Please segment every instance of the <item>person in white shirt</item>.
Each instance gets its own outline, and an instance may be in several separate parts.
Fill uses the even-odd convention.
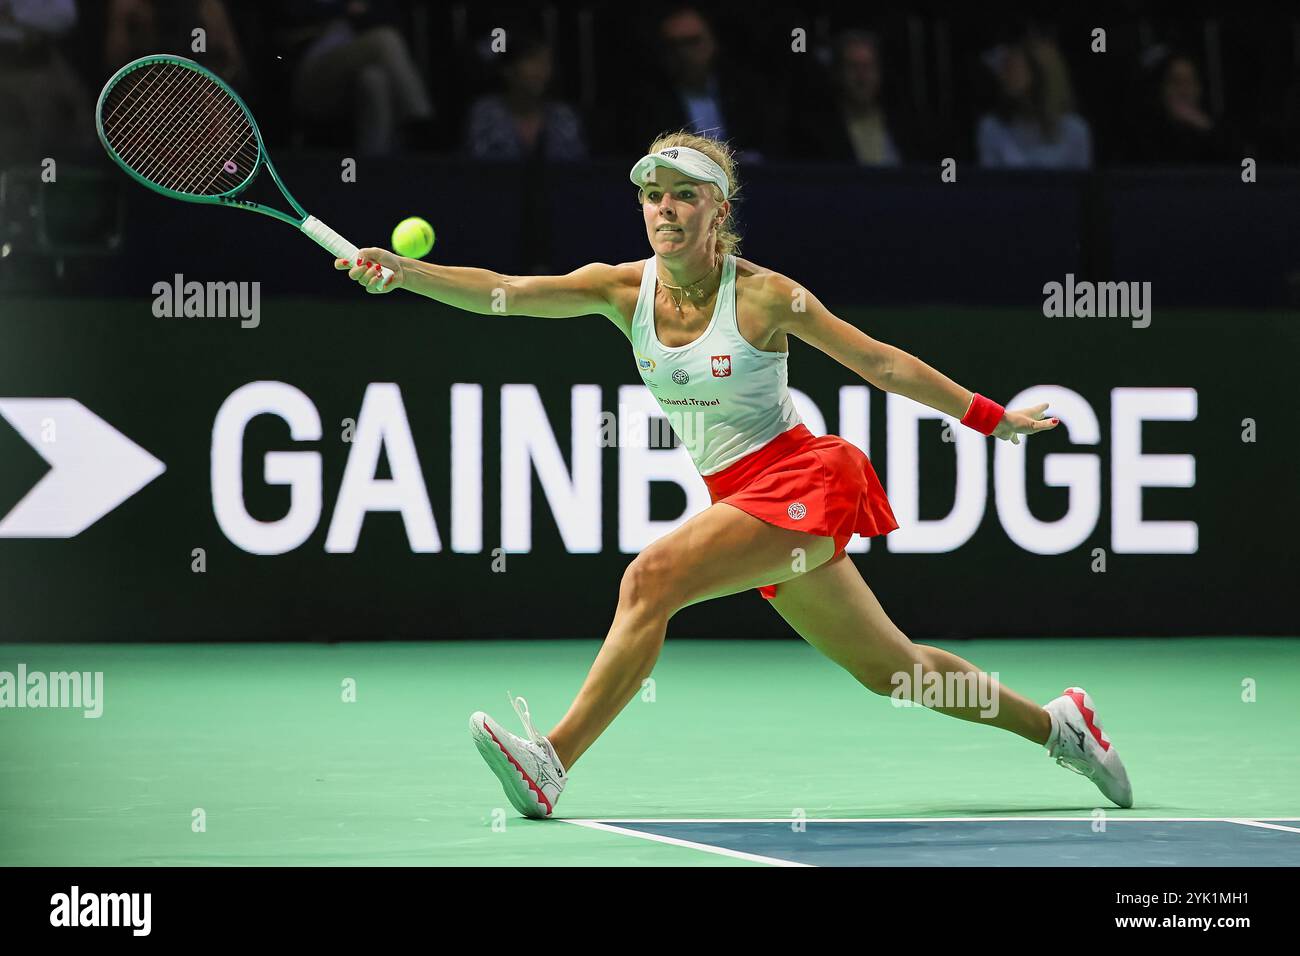
[[[962,719],[991,724],[1039,744],[1064,765],[1091,777],[1111,800],[1127,807],[1133,801],[1126,774],[1085,693],[1075,687],[1042,708],[945,649],[914,644],[890,620],[844,549],[853,534],[884,535],[898,526],[867,455],[840,436],[815,437],[800,421],[786,386],[789,343],[793,337],[821,350],[873,386],[921,402],[983,433],[1011,441],[1056,427],[1045,404],[1012,411],[962,387],[918,358],[874,339],[838,317],[792,279],[738,256],[731,212],[736,190],[736,166],[726,145],[684,131],[657,138],[629,174],[638,189],[650,257],[617,265],[592,263],[564,276],[506,276],[482,269],[440,266],[369,247],[335,265],[374,294],[403,288],[477,314],[498,314],[502,292],[507,314],[557,318],[601,314],[628,338],[639,374],[669,418],[709,489],[713,504],[643,550],[624,573],[613,623],[587,678],[564,718],[546,736],[536,731],[523,698],[511,698],[529,736],[517,737],[480,710],[469,719],[473,740],[519,813],[536,818],[551,815],[573,765],[641,688],[660,654],[670,617],[688,605],[757,587],[798,634],[877,694],[895,695],[900,675],[960,676],[973,685],[971,701],[921,699],[918,686],[909,699]],[[971,703],[974,699],[998,701],[991,710]]]

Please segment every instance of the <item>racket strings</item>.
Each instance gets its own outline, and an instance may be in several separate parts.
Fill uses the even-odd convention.
[[[153,108],[165,98],[174,97],[191,73],[179,68],[160,68],[151,71],[151,82],[138,81],[134,88],[128,91],[112,114],[116,129],[106,120],[106,129],[119,154],[136,166],[145,167],[147,156],[142,153],[142,147],[151,139],[158,155],[180,128],[174,114],[171,123],[156,118]],[[125,112],[120,112],[129,102],[132,107]],[[131,96],[134,92],[134,104]],[[150,127],[151,117],[154,121]]]
[[[172,85],[181,77],[181,73],[154,69],[148,77],[149,82],[137,81],[132,87],[123,82],[110,93],[109,101],[126,87],[112,112],[104,121],[105,132],[114,148],[123,159],[129,162],[133,159],[147,126],[148,113],[144,110],[121,112],[134,99],[137,105],[151,95],[162,93],[165,87]]]
[[[245,136],[241,136],[244,117],[237,104],[215,85],[210,84],[203,105],[208,111],[204,118],[206,125],[203,136],[194,139],[188,152],[183,156],[179,165],[182,170],[180,191],[210,194],[210,188],[215,182],[223,187],[216,192],[224,191],[239,183],[239,178],[226,171],[225,162],[231,162],[235,171],[248,168],[233,159],[231,147],[235,147],[234,155],[246,157],[249,145],[256,142],[249,127]]]
[[[244,110],[220,85],[201,73],[176,64],[162,63],[146,66],[127,75],[105,98],[102,123],[107,141],[124,163],[143,178],[172,191],[198,195],[215,195],[230,191],[245,181],[257,163],[259,149],[256,134]]]
[[[183,191],[207,194],[210,186],[224,175],[231,180],[220,192],[238,183],[239,179],[225,171],[225,163],[232,160],[229,147],[239,142],[234,155],[246,156],[245,151],[251,146],[255,154],[255,139],[241,109],[220,87],[208,81],[201,104],[207,110],[205,136],[194,139],[188,154],[184,155],[180,164],[184,171]],[[239,163],[235,163],[236,171],[241,168]],[[201,187],[195,188],[207,176]]]
[[[205,195],[227,191],[242,182],[256,156],[256,139],[239,106],[219,86],[200,74],[187,70],[194,79],[181,88],[171,119],[177,130],[165,144],[162,162],[156,162],[147,174],[156,177],[170,172],[170,181],[163,184],[177,191]],[[234,172],[227,172],[226,162],[232,162]]]
[[[164,98],[174,104],[191,99],[198,86],[198,75],[179,69],[160,84],[146,106],[142,104],[132,144],[139,155],[141,173],[147,175],[157,175],[161,170],[162,161],[175,162],[174,152],[181,147],[185,135],[191,131],[187,121],[192,120],[192,113],[172,107],[170,112],[154,117],[151,124],[147,110],[161,104]]]
[[[160,70],[160,82],[153,85],[139,101],[139,107],[133,117],[128,113],[122,122],[131,124],[125,131],[124,146],[119,151],[138,172],[148,178],[156,178],[161,160],[165,159],[184,129],[185,114],[176,112],[150,122],[150,107],[164,98],[175,98],[186,93],[185,85],[196,86],[195,74],[178,68],[166,75]]]
[[[200,73],[170,64],[152,70],[160,75],[132,105],[139,120],[127,127],[123,158],[142,176],[175,191],[203,194],[226,191],[241,182],[256,156],[256,139],[237,104],[217,86]],[[247,132],[229,158],[243,161],[243,173],[236,162],[236,174],[225,172],[223,162],[214,164],[213,159],[231,152],[232,138],[229,133]],[[160,112],[164,114],[150,126],[147,118]],[[206,175],[206,181],[201,189],[195,188]]]
[[[136,80],[113,108],[105,125],[107,137],[124,161],[141,176],[157,184],[183,191],[185,167],[182,161],[187,144],[192,147],[198,133],[195,123],[196,94],[202,92],[202,74],[170,64],[146,68],[150,76],[129,75]]]

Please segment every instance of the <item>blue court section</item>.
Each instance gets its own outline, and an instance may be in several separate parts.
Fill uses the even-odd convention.
[[[1018,819],[907,821],[807,821],[802,832],[789,821],[632,822],[612,821],[604,825],[636,834],[687,841],[693,844],[799,864],[822,866],[1083,866],[1095,867],[1270,866],[1300,866],[1300,832],[1244,825],[1223,820],[1165,821],[1106,819],[1104,831],[1091,817],[1069,820]],[[1274,825],[1300,830],[1300,820],[1271,821]]]

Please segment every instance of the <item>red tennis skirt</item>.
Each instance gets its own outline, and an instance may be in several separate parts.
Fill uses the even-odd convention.
[[[898,527],[884,489],[866,455],[852,443],[835,435],[816,437],[801,423],[722,471],[704,477],[713,503],[724,502],[772,525],[834,539],[836,557],[842,552],[854,533],[866,536],[884,535]],[[770,600],[776,595],[776,584],[758,588],[763,597]]]

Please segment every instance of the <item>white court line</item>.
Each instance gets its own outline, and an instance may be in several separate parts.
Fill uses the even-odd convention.
[[[722,823],[776,823],[789,824],[796,821],[808,823],[924,823],[1033,821],[1090,822],[1095,819],[1092,815],[1082,816],[999,816],[960,817],[882,818],[797,818],[792,816],[772,818],[627,818],[571,819],[565,821],[580,825],[599,824],[699,824]],[[1199,822],[1244,823],[1243,819],[1206,817],[1150,817],[1112,816],[1119,810],[1106,810],[1106,822]],[[1257,818],[1251,821],[1280,821],[1300,824],[1300,818]]]
[[[596,830],[605,831],[671,845],[689,848],[733,858],[783,867],[805,867],[810,865],[786,860],[738,851],[706,844],[629,829],[591,820],[575,820],[569,819],[564,822]],[[676,821],[658,821],[662,822],[678,822]]]
[[[1247,826],[1258,827],[1273,830],[1300,833],[1300,828],[1276,825],[1272,823],[1260,822],[1260,820],[1236,819],[1231,819],[1226,822]],[[1293,822],[1300,822],[1300,821],[1290,821]]]

